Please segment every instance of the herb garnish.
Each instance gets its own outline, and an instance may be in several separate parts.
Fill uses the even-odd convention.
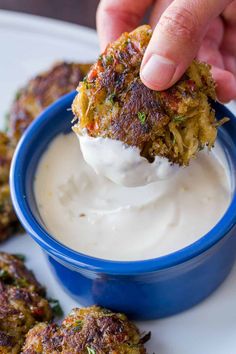
[[[49,298],[48,301],[52,309],[53,315],[56,317],[61,317],[63,315],[63,311],[58,300],[56,299]]]
[[[88,80],[87,75],[86,75],[83,80],[84,84],[85,82],[86,89],[89,89],[89,84],[87,80]]]
[[[23,262],[27,261],[26,260],[26,256],[22,254],[13,254],[13,256],[14,256]]]
[[[24,287],[22,288],[27,288],[29,285],[29,283],[26,278],[22,277],[23,278],[16,279],[14,282],[16,286],[21,288]]]
[[[151,338],[151,332],[149,331],[150,332],[145,332],[142,334],[140,342],[143,344],[144,344],[150,340]]]
[[[88,354],[96,354],[96,351],[92,348],[87,347]]]
[[[186,118],[186,117],[179,115],[173,117],[173,122],[178,123],[179,123],[183,122]]]
[[[6,280],[9,276],[9,274],[6,270],[2,269],[0,271],[0,278],[2,281]]]
[[[146,114],[143,112],[138,112],[138,117],[142,125],[143,123],[144,125],[146,118]]]
[[[106,64],[108,65],[112,64],[114,59],[113,58],[111,55],[107,55],[109,56],[106,56],[105,61],[106,59]]]
[[[20,90],[16,92],[15,96],[15,100],[18,100],[19,99],[21,95],[21,91]]]
[[[5,114],[4,119],[4,129],[3,129],[6,134],[9,130],[9,123],[10,113],[9,112]]]
[[[114,104],[114,100],[116,96],[116,95],[117,94],[113,93],[108,96],[108,100],[113,104]]]
[[[83,325],[83,321],[81,320],[77,320],[75,323],[74,331],[80,331],[82,329]]]

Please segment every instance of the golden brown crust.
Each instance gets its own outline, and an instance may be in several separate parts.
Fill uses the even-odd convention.
[[[142,155],[152,161],[156,155],[166,157],[172,162],[182,165],[187,165],[196,152],[206,145],[210,147],[214,144],[217,133],[215,115],[209,104],[209,99],[215,99],[215,89],[208,65],[194,61],[180,80],[171,88],[162,92],[153,91],[146,87],[142,82],[139,75],[140,67],[145,50],[149,42],[152,32],[150,26],[142,26],[130,33],[125,33],[116,41],[108,46],[106,50],[92,67],[84,81],[80,83],[77,96],[74,101],[72,108],[76,118],[74,129],[76,133],[82,134],[85,128],[90,136],[95,137],[99,136],[119,140],[129,145],[138,147]]]
[[[47,354],[51,353],[74,354],[86,354],[90,353],[103,354],[145,354],[146,352],[142,343],[140,334],[136,327],[129,321],[125,315],[112,313],[113,312],[94,306],[90,308],[78,309],[74,309],[70,315],[66,317],[61,326],[40,324],[31,329],[28,334],[26,340],[22,353],[25,354]]]
[[[24,342],[24,337],[28,330],[39,321],[49,321],[52,317],[52,311],[48,302],[43,296],[44,290],[40,284],[37,281],[32,273],[27,269],[22,261],[17,256],[13,256],[2,252],[0,254],[0,353],[19,353]]]
[[[40,74],[28,82],[26,86],[18,92],[11,108],[10,112],[8,125],[10,138],[5,134],[0,132],[0,242],[4,240],[19,230],[19,224],[12,206],[9,184],[9,173],[11,161],[14,151],[15,146],[25,130],[30,124],[42,111],[45,108],[56,100],[61,96],[75,89],[78,83],[89,70],[91,64],[84,64],[63,62],[57,64],[44,73]]]
[[[4,240],[19,228],[19,224],[12,205],[10,193],[9,182],[9,176],[11,160],[13,155],[14,149],[12,145],[10,140],[5,133],[0,132],[0,241]]]
[[[75,89],[79,81],[83,79],[91,64],[84,64],[63,62],[57,64],[47,71],[47,72],[40,74],[28,82],[26,86],[19,91],[12,106],[9,117],[9,133],[17,142],[22,134],[34,119],[48,106],[63,95]]]
[[[20,256],[15,255],[15,256],[4,252],[0,252],[0,280],[6,284],[15,286],[19,287],[23,287],[35,292],[41,295],[45,295],[45,289],[41,285],[36,279],[34,275],[31,271],[27,269],[24,263],[20,258]]]

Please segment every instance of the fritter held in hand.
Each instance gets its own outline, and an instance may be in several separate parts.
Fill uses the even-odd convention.
[[[44,291],[33,275],[25,266],[21,260],[16,256],[12,256],[5,253],[0,253],[0,353],[5,354],[15,354],[19,353],[24,342],[24,338],[29,329],[39,321],[49,321],[52,316],[52,312],[49,303],[44,297]]]
[[[152,34],[151,28],[147,26],[142,26],[130,33],[125,33],[116,41],[108,46],[104,53],[100,56],[97,62],[93,65],[86,78],[78,87],[78,94],[74,101],[72,108],[77,120],[73,130],[78,134],[87,134],[92,137],[100,137],[118,140],[129,146],[139,147],[140,154],[152,162],[156,156],[165,157],[171,162],[181,165],[188,165],[191,158],[195,156],[197,152],[205,146],[212,147],[216,139],[218,122],[216,122],[215,114],[209,103],[210,99],[215,99],[215,89],[208,65],[194,61],[180,80],[171,88],[162,92],[153,91],[145,86],[142,82],[139,75],[142,59]]]
[[[14,149],[9,138],[5,134],[0,132],[0,241],[2,241],[18,229],[19,225],[12,205],[10,193],[9,182],[9,176],[11,160],[13,155]]]
[[[12,137],[14,137],[15,141],[18,141],[22,134],[34,119],[47,107],[63,95],[75,89],[79,81],[83,79],[91,64],[83,64],[62,62],[56,65],[45,73],[40,74],[28,82],[28,84],[22,89],[17,94],[9,115],[9,132]]]
[[[140,334],[136,327],[129,321],[125,315],[112,313],[113,312],[94,306],[93,307],[81,309],[74,309],[70,315],[64,320],[61,326],[54,324],[50,325],[44,324],[39,324],[29,331],[22,353],[27,354],[49,354],[53,353],[88,354],[145,354],[146,350],[144,348]]]

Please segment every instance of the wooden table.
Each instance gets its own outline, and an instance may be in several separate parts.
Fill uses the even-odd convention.
[[[0,0],[0,9],[12,10],[43,16],[50,17],[67,21],[94,28],[95,28],[95,20],[96,10],[99,0]]]

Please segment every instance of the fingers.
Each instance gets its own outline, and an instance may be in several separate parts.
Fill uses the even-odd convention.
[[[181,77],[196,55],[200,46],[202,40],[212,19],[222,12],[225,7],[230,1],[222,0],[174,0],[171,4],[163,13],[155,29],[152,37],[143,59],[140,75],[145,85],[154,90],[164,90],[171,86]]]
[[[101,48],[103,51],[108,43],[117,39],[123,32],[130,31],[134,29],[138,26],[146,11],[148,7],[152,4],[153,0],[144,0],[140,1],[132,0],[101,0],[97,12],[97,27]]]
[[[236,98],[236,81],[234,71],[236,64],[235,58],[226,53],[222,52],[221,47],[225,37],[224,34],[224,29],[223,22],[220,18],[216,18],[210,25],[207,33],[204,38],[197,56],[201,61],[204,61],[212,65],[212,72],[214,79],[216,83],[216,91],[218,100],[222,102],[227,102],[232,99]]]
[[[159,21],[160,18],[162,14],[168,7],[173,1],[174,0],[157,0],[154,4],[150,17],[150,21],[149,21],[152,28],[154,29]]]
[[[216,83],[216,91],[218,100],[224,103],[228,102],[233,99],[236,99],[236,83],[235,76],[230,72],[223,69],[221,69],[217,67],[212,67],[212,74],[214,79]]]
[[[232,55],[227,54],[229,53],[224,53],[223,51],[223,57],[225,69],[226,69],[232,73],[233,73],[235,77],[236,79],[236,57]]]
[[[225,27],[224,36],[221,47],[221,50],[230,54],[236,58],[236,23],[234,26],[226,24],[225,22]]]
[[[224,69],[224,61],[221,53],[220,52],[220,47],[223,39],[224,31],[223,21],[218,17],[217,19],[213,20],[209,26],[208,30],[203,40],[197,56],[197,58],[201,61],[206,62],[214,66]]]
[[[226,21],[229,26],[233,26],[236,25],[236,0],[234,0],[229,4],[223,13],[223,17]]]

